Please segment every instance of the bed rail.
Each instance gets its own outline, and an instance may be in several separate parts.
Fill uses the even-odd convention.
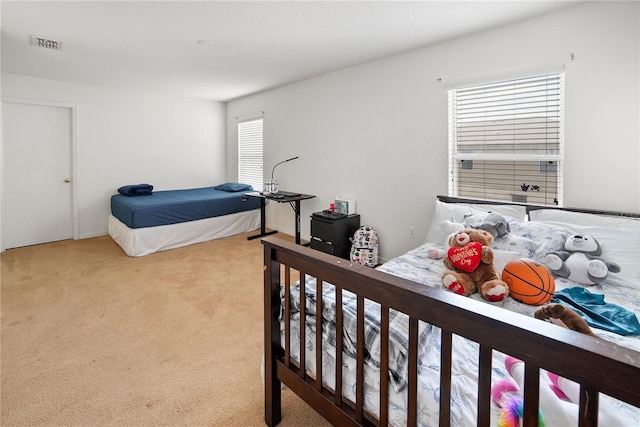
[[[492,349],[525,361],[524,410],[524,426],[538,426],[539,370],[546,369],[581,384],[579,426],[597,426],[599,391],[640,408],[640,353],[597,338],[588,336],[439,289],[434,289],[270,236],[263,240],[264,252],[265,420],[270,427],[281,422],[281,383],[288,387],[334,425],[388,425],[388,369],[381,369],[380,415],[373,416],[365,411],[363,403],[364,341],[364,299],[381,303],[382,323],[382,342],[381,367],[388,366],[389,309],[405,312],[409,316],[408,421],[407,425],[412,426],[417,424],[417,341],[419,321],[427,322],[442,329],[439,422],[441,426],[450,426],[451,357],[452,337],[457,334],[480,344],[479,368],[477,426],[490,425]],[[298,277],[308,275],[317,278],[317,283],[329,282],[339,290],[348,290],[358,295],[357,336],[356,402],[350,402],[342,397],[340,369],[336,369],[335,391],[323,386],[321,368],[318,374],[305,371],[304,350],[299,363],[291,358],[289,346],[289,311],[285,312],[286,342],[281,341],[280,309],[288,310],[289,305],[281,307],[281,287],[287,290]],[[336,310],[337,331],[336,348],[342,348],[342,327],[341,310]],[[317,366],[322,366],[321,334],[316,334]],[[336,353],[336,366],[341,366],[341,352]],[[300,304],[301,318],[304,323],[304,304]],[[315,313],[320,313],[321,297]]]

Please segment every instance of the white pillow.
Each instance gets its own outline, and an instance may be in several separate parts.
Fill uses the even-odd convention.
[[[537,246],[534,253],[528,257],[538,261],[543,260],[548,252],[555,250],[561,250],[564,246],[568,233],[565,228],[565,224],[556,224],[537,221],[522,222],[510,223],[511,229],[511,235],[528,239],[535,242]]]
[[[432,242],[439,243],[443,243],[447,236],[441,229],[442,223],[447,220],[463,223],[465,217],[476,214],[485,214],[491,212],[496,212],[506,216],[510,223],[513,220],[522,221],[526,220],[526,210],[524,206],[512,205],[471,204],[467,203],[447,203],[436,200],[433,216],[426,236],[425,243]]]
[[[474,209],[480,210],[486,212],[496,212],[501,214],[507,217],[510,217],[520,221],[525,221],[527,218],[527,214],[526,207],[517,205],[512,205],[498,204],[494,205],[490,204],[464,204],[462,203],[458,205],[465,205],[470,207]]]
[[[489,246],[493,249],[518,253],[519,257],[528,258],[533,258],[540,245],[539,243],[529,238],[512,234],[508,234],[504,236],[496,238]]]
[[[530,211],[529,216],[532,221],[551,221],[577,225],[588,226],[616,227],[631,228],[640,228],[640,218],[610,216],[560,210],[554,209],[538,209]]]
[[[442,244],[445,240],[447,235],[441,228],[442,223],[446,220],[462,223],[466,216],[483,213],[484,212],[473,208],[468,205],[451,203],[446,203],[436,200],[433,216],[426,236],[425,243],[438,243]]]

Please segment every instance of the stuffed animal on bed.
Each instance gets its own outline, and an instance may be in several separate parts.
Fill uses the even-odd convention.
[[[500,417],[498,421],[498,427],[518,427],[521,423],[523,412],[523,397],[520,390],[523,378],[521,369],[524,365],[522,361],[507,355],[505,359],[505,366],[512,379],[500,379],[493,384],[491,392],[494,403],[501,409]],[[543,389],[541,393],[541,406],[547,406],[547,412],[554,410],[552,418],[554,422],[564,423],[570,421],[564,418],[557,419],[555,408],[561,405],[572,406],[559,402],[553,402],[557,399],[567,402],[579,403],[579,391],[574,390],[580,385],[547,371],[549,389]],[[564,327],[589,335],[597,337],[584,320],[573,310],[560,304],[554,303],[540,308],[534,313],[534,317],[541,320],[547,320]],[[539,415],[539,427],[546,426],[541,409]],[[516,365],[521,364],[519,369]]]
[[[427,253],[430,258],[437,259],[442,259],[446,254],[446,252],[449,246],[449,241],[452,236],[456,233],[463,230],[466,227],[461,223],[449,220],[444,220],[440,227],[443,232],[447,235],[443,245],[443,249],[432,247],[429,248]]]
[[[443,286],[451,291],[464,296],[468,296],[478,291],[484,299],[493,302],[502,301],[508,294],[509,289],[507,284],[499,278],[493,265],[494,257],[494,252],[489,246],[493,241],[493,236],[487,231],[467,228],[452,235],[449,240],[449,248],[446,255],[443,259],[444,264],[449,271],[444,272],[442,276]]]
[[[519,427],[523,424],[521,423],[524,413],[524,399],[519,387],[512,380],[504,378],[499,380],[494,383],[491,389],[491,395],[494,402],[501,410],[500,416],[497,422],[497,427]],[[546,427],[543,415],[541,410],[539,410],[538,417],[538,427]],[[509,370],[509,365],[507,365],[507,370]]]
[[[621,271],[619,265],[611,262],[607,262],[598,258],[603,253],[600,245],[596,239],[588,235],[580,235],[576,234],[568,236],[565,242],[563,251],[552,251],[547,254],[545,258],[545,263],[554,275],[567,278],[577,283],[588,285],[600,284],[604,282],[607,277],[609,272],[616,273]]]
[[[578,407],[580,400],[580,385],[572,381],[547,371],[541,370],[540,374],[538,426],[566,426],[578,424]],[[525,368],[525,363],[521,360],[507,355],[504,361],[505,367],[511,378],[500,379],[493,384],[491,391],[493,401],[501,410],[498,427],[513,427],[520,426],[523,414],[523,396]],[[600,425],[615,426],[621,426],[628,425],[628,422],[616,407],[604,399],[600,399],[598,408]]]
[[[497,422],[498,427],[516,427],[521,426],[524,413],[523,397],[524,383],[524,369],[525,365],[523,361],[507,355],[504,361],[505,367],[510,377],[498,380],[492,385],[491,394],[493,401],[501,410],[500,416]],[[566,384],[556,381],[554,384],[552,374],[540,372],[539,404],[538,427],[551,426],[565,426],[577,424],[577,415],[576,404],[560,397],[564,392],[560,389]]]
[[[595,337],[598,337],[591,329],[585,320],[577,313],[573,310],[561,304],[553,303],[545,306],[539,309],[534,313],[534,318],[542,320],[548,320],[552,323]]]
[[[465,218],[464,224],[471,228],[488,231],[493,237],[495,239],[503,237],[510,233],[510,226],[506,218],[502,215],[496,212],[492,212],[479,218],[475,215]]]
[[[576,425],[577,420],[575,418],[580,400],[580,384],[548,371],[541,371],[540,405],[547,416],[548,426],[557,425]],[[599,338],[580,315],[569,307],[555,303],[551,303],[537,310],[534,314],[535,318],[553,323],[584,334]],[[628,424],[618,409],[602,398],[599,402],[599,420],[601,425],[621,426]],[[523,380],[524,362],[507,355],[505,359],[505,365],[513,379],[521,385]],[[492,389],[492,395],[494,399],[502,397],[504,392],[509,393],[513,392],[515,386],[504,383],[508,380],[499,380]],[[512,412],[509,406],[499,406],[503,409],[502,415],[506,417]],[[546,383],[548,387],[544,387],[542,383]]]

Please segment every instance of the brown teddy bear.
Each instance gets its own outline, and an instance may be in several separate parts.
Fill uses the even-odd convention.
[[[488,246],[494,241],[493,237],[487,230],[465,229],[452,235],[449,240],[449,248],[446,255],[443,259],[444,265],[451,271],[446,271],[442,276],[443,287],[463,296],[468,296],[478,291],[484,299],[493,302],[501,301],[507,297],[509,290],[508,285],[498,277],[493,265],[494,257],[493,250]]]

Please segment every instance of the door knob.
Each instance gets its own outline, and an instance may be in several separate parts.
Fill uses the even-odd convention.
[[[70,183],[71,182],[71,178],[68,178],[64,179],[65,184],[66,183]]]

